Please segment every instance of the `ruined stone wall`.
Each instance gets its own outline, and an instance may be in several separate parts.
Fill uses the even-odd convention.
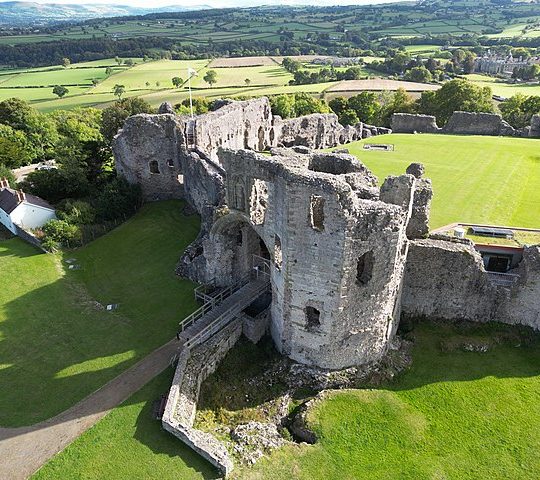
[[[458,111],[453,113],[446,125],[443,128],[443,133],[459,135],[476,135],[499,136],[514,136],[516,133],[514,129],[497,114],[487,113],[480,113],[462,112]]]
[[[528,132],[528,136],[533,137],[540,137],[540,114],[536,114],[535,116],[534,114],[531,120],[530,130]]]
[[[411,317],[427,317],[451,320],[459,319],[480,322],[497,321],[505,323],[520,324],[540,329],[540,251],[540,246],[526,248],[520,267],[514,272],[520,274],[520,280],[511,287],[496,286],[490,279],[489,275],[484,269],[481,257],[470,242],[453,239],[426,239],[413,241],[410,246],[407,262],[402,305],[404,314]]]
[[[513,136],[532,137],[540,137],[540,115],[535,115],[531,120],[531,126],[518,130],[515,129],[505,121],[498,114],[461,112],[458,111],[453,113],[448,122],[443,128],[438,127],[435,117],[426,115],[397,113],[392,116],[391,124],[393,133],[441,133],[459,135]]]
[[[181,148],[183,141],[178,117],[172,114],[154,115],[141,114],[129,117],[113,142],[113,150],[117,172],[131,183],[141,184],[144,198],[148,200],[159,200],[175,198],[182,198],[184,194],[183,185],[182,154]]]
[[[394,133],[440,133],[441,129],[437,125],[435,116],[403,113],[397,113],[392,115],[391,122],[391,128]]]
[[[402,189],[400,181],[395,184],[405,199],[400,205],[380,200],[375,176],[354,157],[346,154],[298,153],[285,149],[274,149],[272,158],[245,151],[220,151],[219,156],[226,173],[226,205],[218,210],[227,212],[216,221],[203,245],[210,276],[215,277],[219,283],[228,284],[244,271],[245,260],[242,256],[253,252],[259,236],[270,253],[272,297],[270,330],[278,349],[295,360],[325,368],[339,368],[374,361],[383,355],[396,329],[399,317],[399,302],[407,245],[406,231],[414,205],[416,177],[405,174],[406,186]]]

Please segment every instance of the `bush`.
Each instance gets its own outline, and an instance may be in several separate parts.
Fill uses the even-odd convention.
[[[142,205],[142,192],[140,186],[128,183],[124,178],[117,178],[105,186],[96,199],[95,204],[97,213],[97,217],[99,221],[115,220],[133,214]]]
[[[95,221],[96,215],[96,210],[87,202],[80,200],[66,200],[59,208],[57,211],[57,215],[59,219],[75,225],[84,225],[91,224]]]
[[[0,164],[0,178],[7,178],[8,181],[11,187],[15,186],[16,181],[15,177],[12,172],[11,169],[4,165]]]
[[[80,245],[82,238],[80,229],[75,225],[73,225],[64,220],[55,220],[57,219],[48,221],[43,227],[44,238],[43,242],[44,248],[50,249],[46,246],[49,246],[53,249],[57,249],[58,245],[71,246]]]

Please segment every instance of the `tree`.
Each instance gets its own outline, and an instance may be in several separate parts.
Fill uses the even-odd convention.
[[[12,98],[0,102],[0,123],[7,125],[23,133],[27,141],[28,148],[31,152],[32,161],[36,161],[48,158],[53,158],[54,154],[54,148],[59,138],[55,125],[49,116],[38,112],[25,101],[16,98]]]
[[[373,92],[365,91],[348,99],[348,107],[353,110],[354,110],[359,120],[365,123],[372,124],[376,123],[378,117],[381,109],[381,105],[377,99],[377,95]]]
[[[172,83],[174,87],[179,88],[184,82],[182,78],[176,76],[172,78]]]
[[[28,141],[24,133],[14,129],[8,125],[0,124],[0,164],[10,168],[16,168],[31,163],[32,157],[32,151],[28,143]]]
[[[112,68],[109,65],[107,68],[106,66],[105,74],[108,76],[110,76],[113,72]]]
[[[134,97],[118,100],[115,104],[103,109],[101,126],[100,130],[106,143],[110,144],[113,138],[129,116],[142,113],[153,113],[154,111],[150,104],[141,98]]]
[[[93,87],[96,87],[99,83],[99,79],[94,78],[94,79],[91,80]]]
[[[479,112],[486,112],[490,113],[494,111],[492,100],[492,90],[488,87],[480,87],[467,80],[461,79],[455,79],[445,83],[437,92],[423,92],[418,103],[418,109],[420,113],[436,115],[438,124],[442,126],[446,123],[454,111]]]
[[[122,59],[121,59],[117,56],[115,57],[115,61],[119,66],[123,63]]]
[[[131,67],[135,64],[134,60],[130,58],[129,58],[125,60],[124,63],[126,66]]]
[[[334,113],[339,116],[343,112],[349,108],[349,103],[347,98],[340,96],[336,97],[329,101],[329,106]]]
[[[248,87],[250,86],[251,82],[252,81],[248,78],[247,77],[244,81],[245,85]]]
[[[503,118],[506,121],[516,128],[521,128],[530,124],[532,115],[540,113],[540,96],[526,96],[521,94],[517,94],[501,103],[500,108]]]
[[[343,125],[354,125],[358,124],[360,120],[359,119],[355,111],[351,109],[347,109],[342,112],[339,116],[339,122]]]
[[[124,85],[116,84],[114,87],[113,91],[114,95],[118,97],[120,100],[125,91],[125,89]]]
[[[203,80],[211,86],[216,83],[217,83],[217,72],[214,70],[208,70],[203,78]]]
[[[60,98],[64,97],[69,91],[65,86],[61,85],[56,85],[53,89],[53,94],[57,95]]]
[[[63,58],[62,60],[62,64],[64,68],[68,68],[70,66],[71,62],[69,58]]]
[[[424,66],[417,66],[419,67],[414,67],[406,71],[404,78],[409,81],[423,83],[428,83],[432,81],[432,75],[430,71]]]

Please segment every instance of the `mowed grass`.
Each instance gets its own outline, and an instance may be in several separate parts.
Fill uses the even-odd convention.
[[[286,446],[250,469],[246,468],[236,472],[235,478],[244,479],[301,480],[334,478],[347,479],[409,479],[413,480],[444,479],[452,480],[517,479],[529,480],[540,477],[540,435],[540,347],[538,337],[531,345],[516,347],[510,342],[496,346],[486,353],[473,353],[459,350],[443,352],[440,343],[465,337],[450,326],[423,324],[416,328],[412,368],[394,384],[382,389],[335,392],[311,412],[310,421],[320,440],[315,446]],[[471,330],[465,336],[489,338],[498,327],[492,325]]]
[[[275,65],[265,66],[225,68],[209,68],[217,73],[217,81],[211,88],[217,88],[237,86],[245,86],[245,79],[249,79],[252,86],[288,85],[289,81],[294,77],[282,67],[276,64]],[[192,80],[193,87],[204,88],[210,88],[210,85],[204,81],[204,76],[209,69],[205,68],[199,72],[198,76]]]
[[[181,214],[182,202],[176,201],[148,204],[132,218],[105,236],[76,251],[66,253],[64,259],[74,258],[81,270],[68,270],[61,256],[42,254],[17,238],[0,242],[0,386],[0,426],[28,425],[48,418],[66,409],[110,380],[141,358],[173,337],[179,321],[196,307],[192,294],[193,284],[174,275],[174,268],[183,250],[199,232],[199,217],[186,217]],[[111,303],[120,304],[115,312],[107,312],[101,307]]]
[[[491,88],[493,94],[508,98],[517,94],[528,95],[540,95],[540,83],[531,83],[527,84],[519,83],[514,84],[509,82],[501,82],[499,79],[485,75],[471,74],[464,77],[479,86]]]
[[[540,227],[540,140],[502,137],[431,135],[424,134],[416,135],[393,134],[352,143],[345,146],[376,174],[381,183],[387,175],[402,175],[410,163],[419,162],[425,165],[427,178],[432,179],[434,194],[431,212],[430,228],[436,228],[455,222],[493,224],[532,228]],[[363,150],[364,143],[376,143],[393,144],[396,149],[392,152]]]
[[[197,480],[218,478],[217,472],[198,455],[173,436],[161,429],[161,422],[153,418],[153,402],[169,390],[173,371],[168,369],[85,433],[30,478],[34,480],[73,479],[96,480],[154,479],[167,480]]]
[[[310,414],[309,421],[321,440],[315,445],[292,445],[282,448],[252,467],[236,467],[231,478],[264,480],[361,479],[463,480],[506,479],[532,479],[540,476],[540,438],[537,434],[540,428],[540,344],[538,337],[526,346],[517,347],[511,341],[497,344],[487,353],[465,352],[458,348],[442,351],[441,343],[457,344],[468,338],[488,339],[497,333],[499,326],[477,326],[464,333],[449,326],[422,323],[414,329],[413,367],[394,383],[379,389],[335,391]],[[170,434],[160,429],[159,423],[150,419],[152,402],[168,390],[171,374],[164,373],[101,421],[43,467],[33,478],[41,480],[68,478],[122,480],[126,478],[172,479],[216,478],[217,474],[211,471]],[[243,350],[237,346],[229,355],[241,354]]]

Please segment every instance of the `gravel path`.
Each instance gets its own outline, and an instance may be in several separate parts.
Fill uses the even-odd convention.
[[[79,436],[103,417],[112,409],[121,403],[142,387],[166,368],[174,355],[178,353],[179,342],[175,339],[170,341],[141,360],[136,364],[69,409],[50,419],[28,427],[12,428],[0,428],[0,479],[20,480],[28,478],[53,456],[62,450]]]

